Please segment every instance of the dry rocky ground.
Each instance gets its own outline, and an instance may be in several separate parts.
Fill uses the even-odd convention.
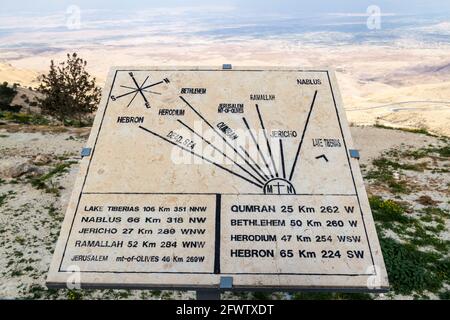
[[[423,134],[375,127],[352,127],[353,137],[362,157],[360,161],[381,241],[393,292],[383,295],[355,294],[267,293],[225,294],[222,298],[235,299],[267,298],[278,299],[308,299],[313,298],[348,299],[439,298],[449,299],[449,242],[450,214],[449,210],[450,166],[449,140]],[[89,298],[114,299],[166,299],[195,298],[194,292],[112,290],[48,290],[44,284],[46,275],[74,180],[78,170],[79,153],[89,134],[89,127],[81,129],[7,124],[2,124],[0,131],[0,298],[13,299],[34,298],[45,299],[61,298],[66,299]]]

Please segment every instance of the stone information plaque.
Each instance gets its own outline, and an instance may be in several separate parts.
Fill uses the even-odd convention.
[[[87,145],[56,248],[47,281],[49,287],[65,286],[76,279],[84,287],[163,288],[193,289],[200,288],[218,288],[224,278],[233,289],[264,289],[285,290],[308,289],[384,291],[388,288],[387,275],[367,197],[334,73],[328,70],[303,70],[291,68],[127,68],[111,69]]]

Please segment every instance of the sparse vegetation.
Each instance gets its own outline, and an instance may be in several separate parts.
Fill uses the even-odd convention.
[[[72,55],[68,54],[66,61],[56,65],[54,61],[51,61],[49,73],[40,77],[41,83],[37,91],[42,93],[43,97],[37,99],[43,113],[50,115],[56,118],[65,125],[77,124],[81,127],[86,116],[95,111],[100,100],[101,90],[97,87],[95,78],[91,78],[90,74],[86,70],[87,62],[81,58],[75,52]]]
[[[7,193],[1,194],[0,195],[0,207],[2,207],[6,202],[6,200],[9,196],[9,198],[14,197],[12,196],[16,193],[13,191],[8,191]],[[1,179],[0,181],[1,183]]]
[[[7,197],[7,194],[1,194],[0,197],[0,207],[4,206],[2,205],[7,201],[5,201]]]
[[[63,218],[63,216],[60,216],[58,209],[52,204],[50,206],[46,207],[48,214],[53,220],[60,222],[62,222]]]
[[[67,293],[67,299],[70,300],[81,300],[83,296],[82,292],[78,290],[68,290]]]
[[[409,180],[403,176],[405,172],[410,171],[423,172],[429,170],[434,173],[448,173],[447,167],[436,167],[436,161],[442,161],[447,159],[450,155],[450,140],[442,138],[441,141],[445,143],[438,146],[434,146],[430,145],[429,147],[411,150],[412,149],[402,150],[395,149],[387,152],[382,156],[372,161],[372,168],[366,173],[365,178],[371,180],[374,184],[387,187],[393,194],[407,194],[416,189],[415,185],[407,181]],[[421,162],[416,161],[423,158]]]
[[[397,294],[412,295],[416,298],[426,298],[429,292],[435,293],[441,298],[448,298],[448,290],[445,289],[445,285],[449,285],[450,263],[448,255],[450,247],[450,242],[442,238],[441,233],[446,231],[446,222],[450,217],[448,210],[438,207],[441,202],[426,194],[412,200],[421,205],[423,209],[412,209],[410,205],[401,202],[374,196],[369,199],[379,236],[392,290]],[[437,173],[445,171],[445,162],[450,155],[450,146],[448,138],[442,138],[440,144],[412,150],[391,150],[372,162],[373,167],[365,176],[379,186],[387,186],[390,192],[394,195],[400,194],[413,188],[401,176],[408,172],[423,172],[429,170],[430,173]]]
[[[439,298],[443,300],[450,300],[450,290],[449,290],[439,293]]]
[[[45,190],[45,192],[59,194],[59,189],[53,184],[51,180],[54,176],[58,176],[67,171],[70,166],[77,162],[71,161],[66,162],[57,164],[54,168],[47,173],[39,176],[31,178],[30,181],[31,185],[36,188]]]
[[[435,158],[438,157],[446,158],[450,157],[450,142],[449,138],[444,140],[444,145],[438,147],[434,146],[430,146],[426,148],[423,148],[415,150],[408,150],[402,153],[402,156],[409,158],[411,158],[415,160],[427,157]]]
[[[25,124],[30,125],[28,124],[37,125],[47,125],[50,123],[49,119],[48,119],[41,115],[35,114],[29,114],[17,112],[3,111],[4,112],[0,112],[0,119],[9,121],[15,123],[21,124]]]
[[[395,178],[393,173],[404,167],[400,164],[392,161],[383,157],[373,161],[374,168],[367,173],[366,178],[369,179],[374,180],[374,182],[381,185],[385,185],[394,193],[408,193],[412,190],[408,185],[407,181],[400,179],[400,177]]]
[[[384,201],[381,197],[373,196],[369,198],[370,204],[375,221],[382,223],[386,227],[391,226],[391,224],[396,222],[401,223],[410,223],[412,218],[405,216],[405,208],[396,202],[390,199]]]
[[[444,285],[449,283],[450,260],[446,256],[450,247],[449,241],[439,239],[439,231],[426,224],[424,220],[407,216],[405,208],[393,200],[384,200],[379,197],[370,197],[370,203],[374,218],[377,224],[380,241],[392,289],[399,294],[411,294],[415,293],[422,294],[426,291],[437,293]],[[448,214],[436,208],[426,208],[422,212],[429,215],[435,215],[439,216]],[[400,238],[400,242],[384,235],[387,230],[391,230]],[[438,220],[432,219],[427,222]],[[435,250],[425,250],[431,248]]]
[[[0,84],[0,110],[11,110],[12,107],[11,104],[13,100],[17,93],[17,86],[15,83],[13,86],[9,86],[7,81],[2,84]]]
[[[381,124],[377,122],[377,123],[374,124],[374,127],[385,129],[394,130],[398,130],[412,133],[423,134],[429,136],[436,137],[436,135],[431,133],[425,128],[412,128],[394,127],[388,126]]]
[[[437,253],[420,251],[416,246],[406,243],[401,243],[388,237],[384,237],[381,233],[380,242],[385,262],[388,272],[390,283],[392,290],[399,294],[424,293],[424,291],[436,292],[443,287],[443,283],[449,283],[450,260]]]

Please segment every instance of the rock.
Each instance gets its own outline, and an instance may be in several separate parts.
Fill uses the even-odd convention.
[[[36,176],[42,174],[43,174],[44,170],[35,165],[28,163],[24,163],[12,169],[12,178],[16,178],[26,174],[27,175]]]
[[[431,198],[431,197],[427,195],[423,195],[416,199],[415,201],[423,205],[424,206],[434,206],[441,202],[440,201],[436,201]]]
[[[0,166],[0,177],[8,179],[17,178],[23,175],[28,174],[26,175],[36,176],[44,173],[44,169],[32,164],[28,162],[19,162],[15,159],[3,160]]]
[[[38,154],[32,161],[32,163],[36,165],[45,165],[51,162],[52,159],[51,156],[43,154]]]

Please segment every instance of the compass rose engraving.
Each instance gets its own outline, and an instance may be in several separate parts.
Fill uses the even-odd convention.
[[[111,100],[114,101],[126,97],[131,97],[127,105],[127,109],[139,94],[143,98],[144,104],[146,108],[151,108],[149,100],[145,93],[148,93],[154,95],[161,95],[161,93],[154,91],[148,89],[155,87],[161,84],[170,82],[169,79],[165,78],[163,80],[147,85],[146,84],[150,76],[147,76],[140,86],[135,77],[133,72],[129,72],[128,74],[132,80],[134,87],[130,86],[120,85],[120,87],[128,89],[129,91],[124,93],[117,96],[113,95],[110,96]]]

